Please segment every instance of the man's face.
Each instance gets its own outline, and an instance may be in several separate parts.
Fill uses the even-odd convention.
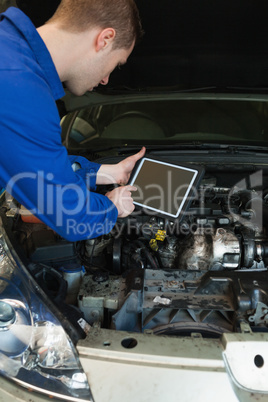
[[[98,52],[94,58],[87,56],[83,57],[80,63],[77,63],[70,76],[69,80],[65,82],[67,89],[75,95],[83,95],[87,91],[91,91],[100,84],[105,85],[108,83],[110,74],[116,67],[126,63],[129,56],[133,49],[134,44],[128,49],[113,49],[112,47],[108,50]]]

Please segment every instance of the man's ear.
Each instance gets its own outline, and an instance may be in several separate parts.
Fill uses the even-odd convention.
[[[96,51],[98,51],[103,50],[111,45],[112,45],[114,39],[116,34],[114,29],[112,28],[106,28],[100,32],[97,37],[96,42]]]

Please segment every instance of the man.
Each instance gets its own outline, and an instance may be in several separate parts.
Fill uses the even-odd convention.
[[[145,154],[145,149],[115,165],[101,165],[92,163],[81,157],[69,156],[61,143],[61,133],[59,116],[55,101],[64,95],[62,83],[75,95],[81,95],[99,85],[106,85],[110,75],[116,66],[125,63],[142,31],[138,13],[134,0],[117,0],[115,4],[109,0],[62,0],[54,15],[47,23],[36,29],[28,17],[21,11],[15,8],[10,8],[1,16],[0,29],[0,130],[1,136],[0,159],[0,184],[20,203],[67,240],[74,241],[107,233],[112,229],[118,217],[124,217],[130,214],[134,208],[131,193],[135,188],[131,186],[119,186],[104,196],[94,192],[96,184],[116,183],[120,185],[126,184],[135,164]],[[74,171],[72,166],[79,166],[78,170]]]

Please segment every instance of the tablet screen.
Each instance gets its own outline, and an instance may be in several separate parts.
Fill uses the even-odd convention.
[[[140,162],[130,182],[133,185],[137,187],[137,191],[132,193],[132,197],[136,205],[140,206],[153,211],[176,219],[189,203],[190,196],[193,195],[194,185],[200,175],[200,170],[191,167],[172,164],[165,162],[144,157]]]

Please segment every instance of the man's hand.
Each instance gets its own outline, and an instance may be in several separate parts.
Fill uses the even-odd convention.
[[[131,195],[131,191],[135,191],[138,189],[137,188],[133,186],[127,185],[128,186],[124,186],[118,187],[107,193],[105,195],[114,203],[118,210],[118,217],[122,218],[127,216],[132,213],[135,207],[133,203],[133,200]]]
[[[144,156],[146,151],[145,147],[141,147],[143,148],[137,153],[133,155],[114,165],[108,164],[101,165],[100,169],[97,173],[96,184],[111,184],[116,183],[120,185],[127,184],[131,173],[137,161]]]
[[[118,210],[118,217],[122,218],[127,216],[133,212],[134,208],[133,200],[131,195],[131,191],[135,191],[138,189],[136,187],[128,185],[124,186],[128,181],[131,173],[137,161],[144,156],[146,150],[144,146],[138,153],[131,156],[116,164],[112,165],[105,164],[101,166],[97,174],[96,184],[112,184],[116,183],[123,186],[118,187],[111,191],[105,194],[115,205]]]

